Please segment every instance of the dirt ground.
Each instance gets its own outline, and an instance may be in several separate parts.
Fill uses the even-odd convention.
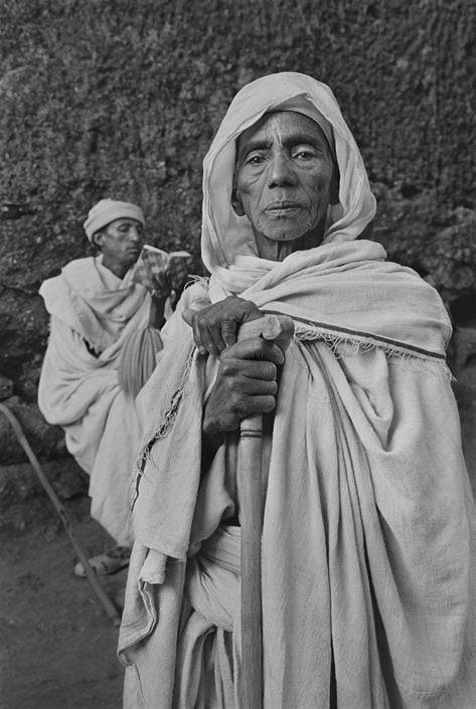
[[[1,555],[0,568],[0,709],[122,709],[122,669],[116,658],[117,630],[98,603],[89,583],[73,575],[75,552],[48,498],[42,496],[12,508],[9,512],[9,519],[0,532]],[[476,489],[476,362],[461,374],[455,387],[461,413],[464,448],[472,485]],[[99,553],[111,545],[111,540],[89,516],[89,499],[81,496],[65,503],[75,527],[79,540],[89,555]],[[124,570],[101,581],[112,599],[119,605],[127,574]]]
[[[46,497],[20,506],[11,511],[10,529],[0,534],[1,553],[0,567],[0,709],[119,709],[122,705],[122,669],[116,657],[117,630],[99,604],[89,582],[73,575],[75,552],[49,501]],[[100,553],[112,543],[107,536],[88,514],[89,500],[84,497],[66,503],[79,540],[89,554]],[[104,579],[103,584],[111,598],[118,600],[126,580],[126,570]]]

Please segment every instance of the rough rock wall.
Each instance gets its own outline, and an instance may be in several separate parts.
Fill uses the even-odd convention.
[[[105,196],[136,200],[145,208],[149,239],[167,250],[188,247],[198,258],[201,198],[201,161],[230,99],[241,85],[265,73],[287,69],[307,72],[331,84],[360,147],[380,205],[372,236],[383,242],[392,257],[430,275],[447,298],[476,288],[474,132],[475,128],[476,4],[471,0],[418,0],[406,4],[396,0],[274,0],[207,0],[206,4],[197,0],[2,0],[0,11],[0,201],[0,373],[13,381],[14,393],[31,402],[47,335],[47,320],[37,290],[43,279],[56,273],[65,262],[88,252],[81,225],[91,204]]]

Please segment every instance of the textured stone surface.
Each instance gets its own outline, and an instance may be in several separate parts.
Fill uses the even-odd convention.
[[[13,382],[9,379],[0,375],[0,402],[11,397],[13,393]]]
[[[9,465],[0,465],[0,517],[3,517],[12,506],[27,502],[38,496],[46,496],[46,493],[37,475],[29,463],[21,463]],[[61,459],[40,463],[42,470],[58,496],[62,500],[70,499],[87,494],[88,486],[88,478],[71,456],[67,456]],[[45,499],[45,504],[53,504]]]
[[[65,455],[64,432],[58,427],[48,425],[42,416],[36,404],[27,403],[18,397],[14,396],[2,402],[11,412],[15,416],[35,454],[43,459],[54,459]],[[19,441],[11,424],[3,412],[0,412],[0,465],[27,461],[28,459]]]
[[[360,146],[380,204],[373,235],[384,243],[392,257],[428,272],[450,297],[473,286],[474,232],[469,214],[475,207],[474,112],[474,77],[476,72],[475,5],[467,0],[419,0],[407,5],[395,0],[379,3],[372,0],[306,0],[244,3],[233,0],[208,0],[205,13],[199,0],[141,0],[139,6],[127,0],[66,0],[60,3],[49,0],[4,0],[0,12],[0,105],[0,325],[3,339],[0,351],[0,373],[14,380],[16,395],[35,397],[35,385],[24,388],[25,367],[45,350],[48,323],[37,290],[42,280],[55,273],[67,261],[88,252],[81,224],[91,204],[105,195],[136,200],[145,208],[149,240],[169,250],[187,247],[197,258],[200,227],[201,161],[231,97],[245,82],[271,71],[294,69],[312,74],[331,84]],[[467,210],[463,225],[460,210]]]

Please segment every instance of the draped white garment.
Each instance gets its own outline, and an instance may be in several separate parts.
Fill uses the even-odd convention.
[[[333,656],[338,707],[362,709],[385,707],[471,709],[476,695],[475,650],[474,508],[461,450],[458,416],[442,354],[449,324],[436,292],[406,268],[367,258],[358,263],[358,254],[381,256],[381,246],[367,242],[322,246],[323,261],[289,289],[289,277],[268,291],[247,292],[265,310],[280,303],[281,312],[299,313],[307,324],[288,353],[282,374],[273,428],[263,527],[262,559],[265,709],[328,707]],[[204,392],[214,375],[192,352],[191,335],[176,314],[166,329],[164,355],[141,397],[146,455],[139,477],[135,514],[135,546],[120,642],[122,658],[129,663],[125,707],[239,707],[235,694],[239,669],[239,636],[235,631],[239,612],[238,573],[203,565],[208,552],[199,551],[192,571],[186,562],[235,510],[229,484],[232,453],[222,446],[200,485],[201,410]],[[408,334],[404,340],[388,342],[385,273],[393,273],[393,317]],[[193,585],[208,582],[222,590],[210,594],[210,609],[186,613]],[[367,331],[355,332],[366,302],[371,303],[367,313]],[[343,250],[351,267],[342,281]],[[317,308],[314,323],[307,321],[313,299]],[[433,351],[423,351],[422,340],[433,344]],[[332,319],[336,322],[333,345],[330,338]],[[223,620],[223,605],[234,622]],[[175,642],[181,615],[184,626]],[[288,290],[294,303],[285,302]],[[320,303],[318,293],[328,293]]]
[[[212,303],[234,292],[256,303],[262,310],[285,312],[296,320],[296,337],[282,369],[271,436],[264,441],[269,468],[266,480],[262,543],[264,709],[433,709],[472,709],[476,706],[475,513],[461,448],[458,416],[443,353],[451,330],[439,295],[413,271],[385,261],[383,247],[369,241],[353,242],[376,212],[360,154],[329,88],[305,75],[287,72],[258,79],[236,95],[204,161],[202,257],[211,274],[208,294]],[[164,348],[156,370],[140,396],[139,407],[144,429],[136,483],[135,538],[119,644],[120,656],[126,666],[125,709],[241,709],[237,689],[240,674],[239,601],[238,528],[225,525],[235,515],[234,467],[236,447],[222,444],[208,470],[200,470],[202,405],[217,364],[196,355],[190,329],[180,319],[180,309],[205,298],[199,283],[188,290],[164,332]],[[324,244],[276,263],[259,259],[249,221],[235,216],[230,203],[236,137],[267,111],[289,108],[311,114],[316,109],[331,123],[340,175],[339,205],[330,209]]]
[[[87,258],[70,262],[59,276],[45,281],[40,290],[51,319],[50,334],[39,383],[39,407],[48,422],[64,429],[67,448],[90,477],[91,513],[119,544],[131,544],[130,494],[131,478],[139,437],[139,426],[134,402],[125,396],[119,386],[117,370],[123,343],[131,331],[138,329],[147,322],[150,300],[144,287],[129,282],[128,276],[121,280],[101,264],[101,259]],[[91,347],[98,356],[91,354]]]

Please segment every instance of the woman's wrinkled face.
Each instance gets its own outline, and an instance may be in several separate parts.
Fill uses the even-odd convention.
[[[259,122],[241,134],[238,141],[232,205],[239,216],[246,214],[252,225],[258,244],[260,239],[289,242],[314,232],[319,244],[324,233],[319,227],[325,219],[329,203],[333,171],[333,162],[329,146],[319,126],[307,116],[289,111],[265,114]]]

